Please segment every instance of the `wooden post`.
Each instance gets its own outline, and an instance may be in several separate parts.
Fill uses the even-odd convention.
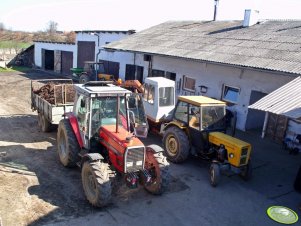
[[[264,123],[261,137],[264,138],[265,136],[267,126],[268,120],[268,112],[266,112],[265,115]]]

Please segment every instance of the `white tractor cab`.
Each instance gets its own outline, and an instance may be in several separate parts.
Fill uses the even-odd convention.
[[[145,79],[143,97],[144,106],[145,110],[148,120],[151,129],[159,133],[161,124],[166,121],[167,117],[170,116],[175,107],[175,81],[162,77],[149,77]]]

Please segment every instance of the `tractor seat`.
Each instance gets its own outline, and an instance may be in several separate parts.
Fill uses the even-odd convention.
[[[189,121],[189,126],[192,127],[199,129],[200,124],[199,123],[199,119],[196,117],[194,116],[193,115]]]

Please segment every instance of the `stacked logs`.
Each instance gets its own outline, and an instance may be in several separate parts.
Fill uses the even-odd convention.
[[[54,90],[54,86],[57,85],[53,82],[48,82],[48,83],[44,85],[38,89],[33,91],[34,93],[38,95],[43,99],[44,99],[51,104],[55,104]]]
[[[37,90],[33,90],[34,93],[38,95],[43,99],[44,99],[51,104],[64,104],[68,102],[74,102],[75,92],[72,84],[61,84],[52,82],[48,82]]]

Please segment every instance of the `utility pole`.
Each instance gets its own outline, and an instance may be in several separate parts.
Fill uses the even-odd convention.
[[[216,21],[217,12],[219,1],[220,0],[214,0],[214,14],[213,21]]]

